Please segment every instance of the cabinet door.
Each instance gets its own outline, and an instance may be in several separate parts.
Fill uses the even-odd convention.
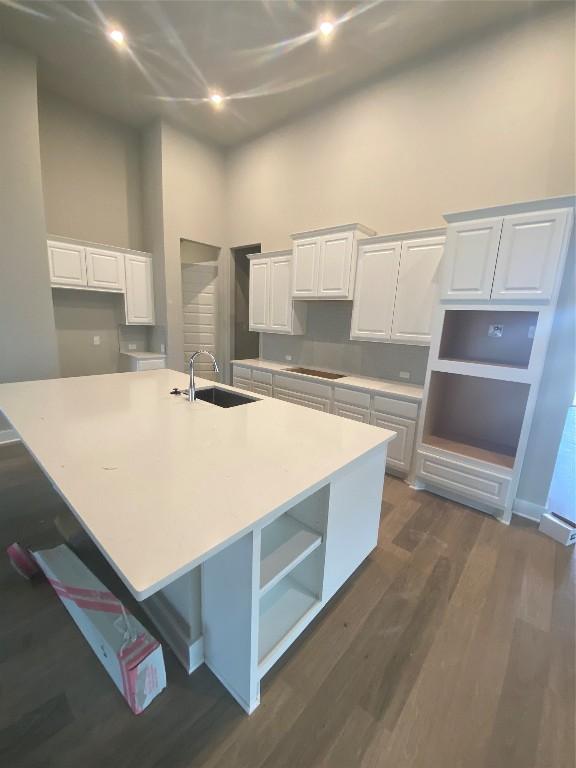
[[[126,291],[125,295],[126,317],[127,324],[134,324],[145,325],[154,323],[154,301],[153,286],[152,263],[150,258],[132,254],[125,254]]]
[[[401,251],[391,336],[392,340],[402,343],[423,344],[430,344],[433,312],[438,300],[439,272],[444,249],[445,237],[437,237],[403,242]]]
[[[318,286],[318,296],[324,298],[351,298],[350,293],[351,276],[354,242],[354,236],[351,232],[323,236],[321,240]]]
[[[351,338],[359,339],[390,340],[396,288],[400,261],[401,242],[377,244],[360,244],[358,253],[351,328]]]
[[[48,242],[48,252],[51,284],[58,286],[67,286],[86,287],[87,283],[85,253],[84,247],[70,244],[54,242]]]
[[[412,458],[416,422],[408,419],[377,412],[372,412],[372,425],[394,431],[397,433],[395,438],[388,444],[387,465],[394,469],[407,473],[410,469]]]
[[[86,248],[87,286],[102,289],[120,291],[124,290],[125,280],[124,254],[105,250],[90,248]]]
[[[504,219],[492,294],[493,299],[532,300],[547,300],[551,298],[563,252],[565,227],[570,213],[566,210],[511,215]]]
[[[293,314],[291,290],[291,283],[292,259],[291,255],[270,257],[270,272],[269,279],[270,283],[269,318],[269,330],[284,333],[292,333]]]
[[[363,423],[370,423],[370,411],[366,409],[347,403],[343,403],[335,402],[333,408],[333,413],[336,415]]]
[[[503,218],[492,218],[451,224],[448,228],[445,249],[442,294],[442,299],[473,300],[490,300]]]
[[[293,268],[294,272],[293,276],[292,293],[293,297],[308,298],[317,296],[318,275],[320,251],[321,242],[319,238],[309,238],[295,241],[293,249]]]
[[[270,272],[270,259],[250,259],[250,266],[249,299],[249,329],[253,331],[262,331],[267,330],[269,321],[269,300],[270,290],[269,286]]]

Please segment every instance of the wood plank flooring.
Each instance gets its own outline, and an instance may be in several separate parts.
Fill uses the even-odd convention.
[[[47,583],[27,583],[11,570],[2,550],[15,539],[38,547],[57,542],[52,521],[64,505],[21,445],[0,446],[0,764],[6,768],[92,766],[118,768],[575,768],[575,615],[576,563],[574,552],[537,533],[534,526],[518,520],[509,528],[482,514],[409,487],[393,477],[386,477],[379,547],[263,682],[261,707],[249,718],[204,666],[189,677],[167,650],[168,688],[138,718],[132,714]],[[135,607],[101,557],[87,546],[82,555],[115,592]]]

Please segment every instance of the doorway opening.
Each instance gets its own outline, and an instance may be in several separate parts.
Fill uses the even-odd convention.
[[[259,332],[249,331],[249,284],[250,274],[248,254],[261,253],[261,244],[243,246],[232,249],[232,265],[233,269],[232,292],[232,318],[231,359],[238,359],[259,358],[260,346]]]
[[[218,312],[217,289],[219,247],[182,239],[180,245],[182,284],[183,341],[184,358],[182,370],[187,371],[189,358],[196,350],[203,349],[218,357],[219,342],[218,337]],[[205,355],[199,358],[195,368],[200,377],[213,380],[218,376],[214,373],[211,361]]]

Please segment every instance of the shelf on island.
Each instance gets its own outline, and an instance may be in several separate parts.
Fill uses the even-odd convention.
[[[320,534],[314,531],[292,517],[288,514],[284,514],[262,530],[261,543],[260,591],[264,594],[274,587],[278,582],[321,544],[322,538]]]
[[[513,468],[515,457],[507,447],[490,443],[486,441],[481,445],[476,445],[457,439],[432,435],[426,435],[423,439],[423,444],[459,454],[508,468]]]
[[[317,596],[307,590],[289,576],[286,576],[260,599],[259,663],[260,675],[265,674],[299,634],[319,609],[320,603]]]

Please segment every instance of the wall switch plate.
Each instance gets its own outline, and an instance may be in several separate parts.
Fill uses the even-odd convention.
[[[101,342],[101,338],[99,335],[95,335],[94,337],[93,335],[93,345],[96,346],[100,346]]]
[[[292,356],[290,355],[285,355],[285,360],[289,362],[293,361],[292,360]]]
[[[135,351],[137,347],[137,345],[133,343],[129,343],[128,346],[128,350],[131,351]]]
[[[406,371],[400,371],[399,373],[399,377],[402,379],[409,380],[410,378],[410,373]]]
[[[503,336],[503,330],[504,326],[500,324],[490,324],[488,331],[488,337],[495,338],[499,338]]]

